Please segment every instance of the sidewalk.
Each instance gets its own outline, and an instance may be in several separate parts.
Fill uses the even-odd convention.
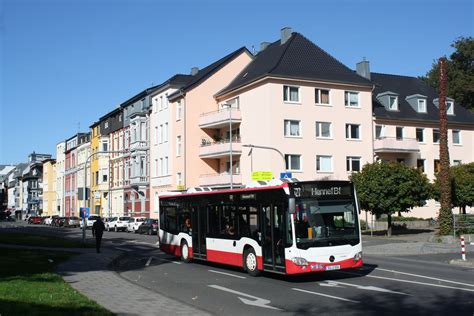
[[[204,311],[197,309],[175,300],[169,298],[132,283],[122,278],[115,272],[108,269],[111,264],[121,256],[122,252],[111,249],[107,247],[103,248],[101,254],[96,254],[95,249],[73,248],[56,248],[0,244],[0,248],[12,248],[33,249],[74,252],[80,254],[72,259],[59,265],[57,271],[69,285],[112,312],[119,315],[210,315]]]

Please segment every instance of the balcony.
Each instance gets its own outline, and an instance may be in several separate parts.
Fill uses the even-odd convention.
[[[149,183],[149,179],[148,176],[132,176],[130,179],[130,185],[142,185],[140,184],[147,185]]]
[[[383,137],[375,139],[374,144],[374,152],[377,153],[415,153],[419,152],[419,145],[417,139],[407,138],[399,139],[392,137]]]
[[[218,141],[214,141],[203,139],[202,142],[199,153],[199,157],[203,159],[206,158],[219,158],[228,157],[230,154],[230,143],[229,139],[226,139]],[[232,155],[241,155],[242,151],[242,145],[239,137],[233,137],[232,144]]]
[[[145,151],[149,149],[148,142],[146,141],[135,141],[130,144],[130,149],[131,155],[133,155],[138,151]]]
[[[229,127],[229,109],[225,108],[220,110],[201,114],[199,120],[199,126],[201,129],[208,128],[219,129],[217,128]],[[236,124],[236,123],[240,124],[242,120],[241,113],[240,109],[236,108],[232,108],[230,115],[231,115],[232,124]]]
[[[230,174],[228,173],[220,173],[215,174],[211,174],[201,175],[199,178],[199,186],[230,186]],[[232,178],[233,185],[241,185],[242,183],[242,178],[241,174],[234,173],[232,176],[233,180]]]

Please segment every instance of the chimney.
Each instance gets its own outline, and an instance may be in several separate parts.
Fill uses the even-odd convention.
[[[292,29],[289,27],[285,27],[281,29],[281,44],[287,43],[288,38],[289,40],[292,34]]]
[[[365,57],[362,61],[356,64],[356,73],[361,76],[365,78],[371,80],[370,69],[369,61],[367,61],[366,62]]]
[[[191,70],[191,75],[194,76],[199,72],[199,68],[197,67],[192,67]]]
[[[261,42],[260,47],[260,52],[265,50],[270,44],[269,42]]]

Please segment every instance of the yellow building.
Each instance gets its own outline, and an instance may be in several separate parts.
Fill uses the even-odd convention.
[[[48,159],[43,162],[43,180],[42,178],[43,186],[43,211],[42,215],[45,216],[59,215],[58,212],[58,195],[55,190],[56,186],[56,159]]]
[[[103,217],[109,217],[109,205],[108,166],[108,154],[96,154],[100,152],[106,152],[108,149],[108,137],[101,135],[101,122],[99,121],[90,126],[91,130],[91,154],[93,155],[91,158],[91,173],[90,171],[91,179],[90,213],[99,215]]]

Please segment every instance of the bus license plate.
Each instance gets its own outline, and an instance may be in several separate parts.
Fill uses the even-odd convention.
[[[338,270],[340,269],[340,265],[333,265],[331,266],[326,266],[325,270],[327,271]]]

